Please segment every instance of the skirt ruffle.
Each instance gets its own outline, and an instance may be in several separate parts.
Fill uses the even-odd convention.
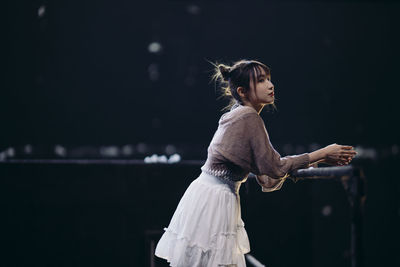
[[[181,199],[169,225],[157,245],[156,250],[156,256],[166,259],[173,267],[193,266],[210,267],[236,264],[238,267],[245,266],[244,254],[250,251],[249,243],[240,212],[240,199],[238,193],[240,182],[235,184],[229,184],[216,177],[203,172],[197,179],[192,182]]]

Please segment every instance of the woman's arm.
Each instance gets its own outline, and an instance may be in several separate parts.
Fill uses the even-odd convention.
[[[318,167],[316,164],[320,162],[329,164],[334,165],[345,165],[350,163],[352,159],[357,153],[353,149],[353,147],[334,144],[328,146],[309,153],[308,152],[309,160],[309,166],[314,165],[313,167]],[[279,179],[274,179],[266,175],[256,175],[257,181],[261,186],[263,192],[270,192],[278,190],[281,188],[286,178],[286,177]]]
[[[320,162],[333,165],[345,165],[350,163],[357,153],[354,150],[352,146],[333,144],[325,147],[309,153],[310,160],[310,164],[318,163]]]
[[[296,155],[281,157],[279,153],[273,148],[263,121],[258,114],[249,113],[245,120],[243,120],[246,124],[242,129],[252,129],[246,132],[248,134],[250,151],[251,166],[250,171],[257,175],[265,175],[273,179],[280,179],[288,176],[292,171],[303,168],[307,168],[310,164],[318,162],[334,165],[347,165],[356,154],[352,146],[346,146],[333,144],[313,152]]]
[[[309,153],[310,161],[310,165],[316,164],[322,162],[323,162],[324,159],[326,155],[325,149],[323,148]]]

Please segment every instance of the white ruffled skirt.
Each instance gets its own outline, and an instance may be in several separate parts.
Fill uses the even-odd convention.
[[[190,184],[180,201],[168,227],[159,241],[156,248],[155,255],[166,260],[174,267],[202,267],[235,266],[239,267],[246,266],[245,262],[244,255],[250,251],[249,242],[241,217],[240,206],[240,200],[238,192],[241,182],[230,182],[202,172],[200,176]]]

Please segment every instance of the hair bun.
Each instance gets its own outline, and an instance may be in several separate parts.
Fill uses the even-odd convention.
[[[221,75],[225,81],[228,81],[230,77],[231,67],[227,66],[223,64],[219,64],[218,66],[219,72],[220,70]]]

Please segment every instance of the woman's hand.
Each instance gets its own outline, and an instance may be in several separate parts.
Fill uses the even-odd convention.
[[[332,144],[322,149],[324,150],[324,157],[322,161],[324,163],[331,165],[346,165],[350,163],[357,153],[353,148],[352,146],[333,144]]]

